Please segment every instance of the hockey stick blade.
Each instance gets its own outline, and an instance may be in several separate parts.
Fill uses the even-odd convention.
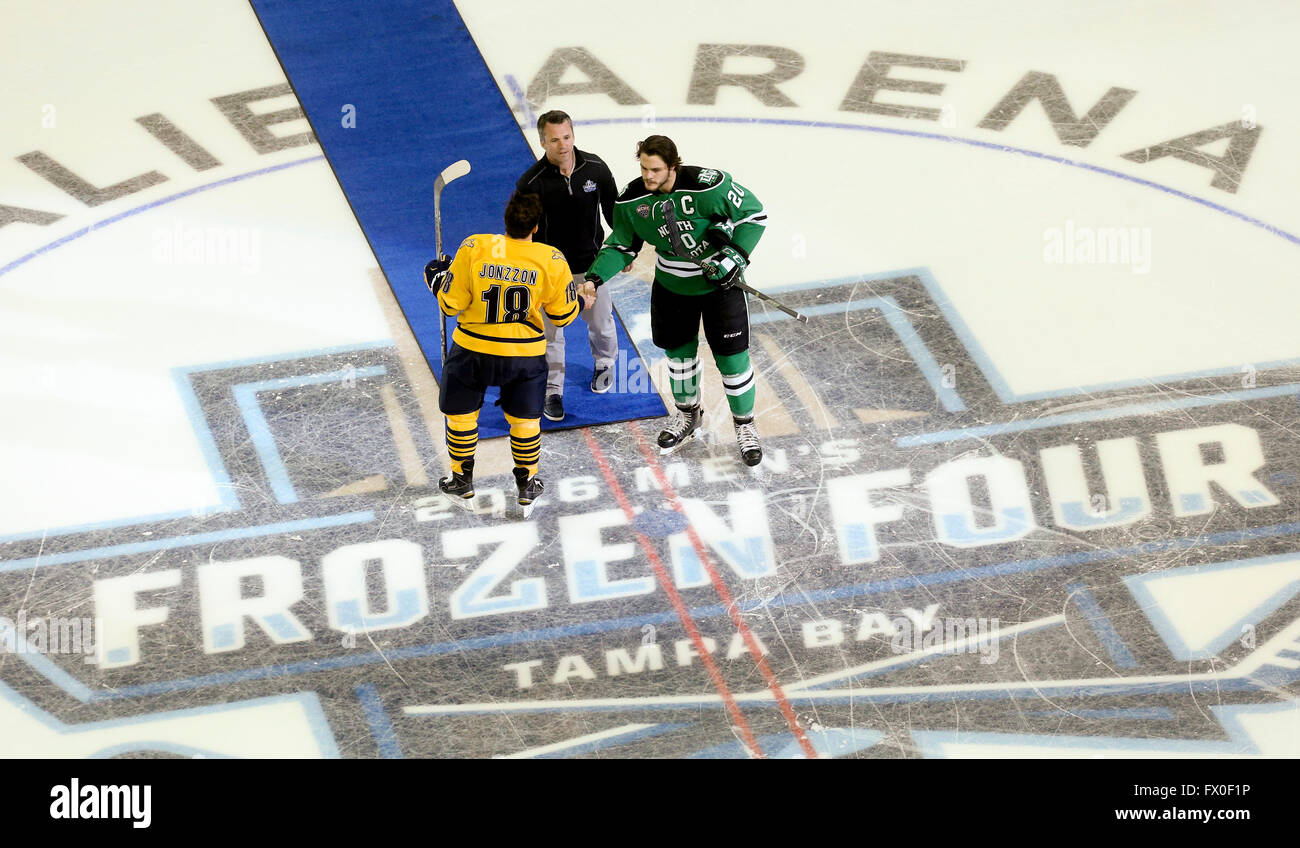
[[[440,258],[442,254],[441,209],[440,199],[443,189],[450,183],[469,174],[471,170],[470,163],[466,160],[462,159],[446,167],[436,178],[434,186],[434,202],[436,249]]]
[[[440,175],[440,177],[444,185],[462,177],[470,173],[471,169],[470,163],[466,160],[462,159],[446,167]]]
[[[656,204],[667,225],[669,241],[674,253],[679,257],[688,259],[698,265],[701,264],[698,257],[704,245],[699,245],[693,250],[686,247],[677,226],[676,211],[671,199],[665,199]],[[808,317],[788,307],[776,299],[746,284],[742,279],[732,284],[737,288],[773,304],[777,308],[799,321],[808,323]]]

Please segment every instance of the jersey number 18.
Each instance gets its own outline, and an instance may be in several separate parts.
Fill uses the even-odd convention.
[[[494,284],[482,292],[481,299],[487,303],[486,323],[524,322],[528,316],[530,304],[530,294],[527,286],[506,286],[503,299],[500,285]],[[498,318],[501,305],[505,307],[504,316]]]

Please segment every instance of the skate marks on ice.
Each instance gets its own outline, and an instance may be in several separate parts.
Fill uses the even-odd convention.
[[[1081,737],[1105,752],[1144,739],[1149,750],[1276,754],[1289,712],[1252,713],[1296,698],[1296,384],[1288,371],[1261,371],[1251,388],[1232,375],[1034,400],[1004,399],[996,375],[950,320],[922,270],[782,291],[781,298],[812,317],[807,328],[753,309],[755,367],[771,389],[759,398],[793,422],[793,433],[761,424],[766,456],[759,476],[741,466],[731,434],[661,459],[642,451],[632,425],[588,431],[607,467],[598,466],[582,432],[547,434],[541,464],[547,490],[529,522],[468,513],[446,504],[433,482],[443,449],[390,346],[195,371],[185,377],[232,497],[225,507],[167,521],[0,545],[0,616],[24,619],[29,644],[67,615],[95,621],[95,661],[49,648],[0,657],[4,683],[60,722],[143,716],[312,691],[342,756],[910,756],[963,753],[966,740],[1014,754]],[[510,476],[489,473],[475,483],[509,496]],[[714,574],[734,601],[721,601]]]
[[[1011,715],[1031,739],[1034,723],[1072,721],[1094,739],[1079,751],[1181,751],[1206,755],[1291,751],[1284,711],[1278,732],[1256,743],[1127,745],[1122,733],[1221,738],[1224,731],[1194,695],[1175,708],[1170,693],[1260,691],[1286,697],[1294,683],[1296,585],[1268,583],[1257,593],[1231,580],[1245,613],[1223,627],[1207,670],[1197,672],[1159,658],[1158,633],[1177,660],[1192,660],[1168,638],[1175,618],[1185,626],[1211,619],[1206,610],[1133,603],[1141,578],[1129,576],[1130,595],[1116,578],[1127,570],[1166,573],[1185,586],[1196,586],[1183,572],[1198,572],[1220,552],[1290,547],[1256,540],[1293,536],[1297,529],[1272,487],[1288,493],[1295,474],[1275,463],[1292,452],[1223,415],[1199,412],[1239,404],[1256,413],[1259,398],[1295,398],[1285,372],[1244,392],[1232,379],[1124,390],[1027,404],[1009,415],[998,395],[997,374],[958,346],[914,278],[819,292],[795,304],[804,312],[819,308],[839,323],[779,341],[787,363],[803,354],[810,363],[785,371],[756,357],[756,368],[804,388],[783,401],[810,432],[835,429],[824,409],[849,407],[860,422],[882,419],[901,422],[856,439],[776,441],[762,503],[731,504],[735,522],[749,522],[765,505],[769,523],[777,511],[814,552],[787,559],[780,548],[793,537],[775,532],[779,571],[791,575],[739,599],[757,617],[793,603],[808,609],[798,628],[803,648],[827,649],[884,638],[893,654],[811,679],[862,680],[913,666],[944,667],[947,653],[995,654],[996,633],[1064,629],[1077,656],[1069,663],[1067,645],[1042,651],[1057,663],[1028,662],[1017,637],[1011,676],[989,682],[841,689],[811,698],[798,695],[811,684],[787,682],[786,693],[796,706],[1040,699],[1034,710],[1016,702]],[[551,687],[689,664],[695,647],[679,639],[656,647],[627,648],[509,667],[526,700],[407,708],[408,715],[446,718],[469,715],[546,715],[577,709],[644,719],[637,711],[687,711],[721,703],[721,695],[547,701],[542,696]],[[941,617],[927,629],[925,615],[945,606],[920,604],[894,613],[854,607],[845,619],[815,616],[818,605],[920,586],[927,601],[938,597],[938,587],[968,581],[971,585],[949,609],[972,609],[984,615]],[[871,398],[845,336],[871,351],[869,362],[914,362],[918,390],[892,374],[884,384],[912,415],[871,416]],[[722,438],[709,447],[696,480],[689,465],[668,464],[679,486],[726,480],[733,490],[753,485]],[[890,576],[865,584],[809,593],[799,577],[827,575],[828,569],[799,568],[832,545],[839,549],[839,578]],[[1256,646],[1256,625],[1285,605],[1286,611],[1270,620],[1283,631],[1266,646],[1225,670],[1214,661]],[[780,486],[780,479],[791,472],[791,454],[821,459],[817,486]],[[832,468],[852,470],[865,450],[875,453],[874,473],[826,477]],[[1221,604],[1222,586],[1174,593],[1212,607]],[[723,628],[716,640],[719,656],[743,661],[745,652]],[[1025,621],[1025,608],[1054,596],[1059,613]],[[1213,565],[1219,571],[1261,567],[1282,555]],[[962,444],[939,455],[928,470],[917,446]],[[1006,725],[1006,712],[963,702],[960,723],[975,709]],[[1001,591],[1018,603],[1001,613],[986,595]],[[1002,734],[999,751],[1019,752],[1017,733]],[[772,703],[770,693],[736,696],[742,704]],[[834,404],[808,404],[807,396],[839,392]],[[1007,561],[978,557],[980,548],[1006,552]],[[737,560],[723,542],[716,554],[734,568]],[[1209,721],[1188,733],[1186,712]],[[912,447],[891,464],[886,460],[896,446]],[[1037,591],[1005,586],[1008,574]],[[822,717],[810,714],[806,727],[827,727]],[[975,677],[950,660],[945,671]],[[1053,665],[1078,668],[1080,675],[1061,674]],[[895,753],[919,751],[901,740]],[[880,314],[854,321],[864,307]],[[804,671],[793,655],[787,668]],[[999,631],[997,622],[1020,622]]]

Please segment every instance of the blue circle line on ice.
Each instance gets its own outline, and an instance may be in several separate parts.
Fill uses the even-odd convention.
[[[325,159],[324,155],[316,155],[302,159],[276,165],[228,177],[208,183],[132,208],[89,225],[44,245],[9,263],[0,268],[0,277],[34,258],[106,226],[160,206],[215,188],[244,180],[253,177],[268,174],[307,163]]]
[[[789,119],[721,117],[684,116],[680,117],[654,117],[654,123],[764,124],[770,125],[869,132],[918,138],[966,145],[998,152],[1018,154],[1090,171],[1151,188],[1198,204],[1256,226],[1300,246],[1300,237],[1264,221],[1208,200],[1165,185],[1111,169],[1054,155],[998,143],[928,132],[846,123]],[[584,120],[581,125],[643,123],[644,117]]]

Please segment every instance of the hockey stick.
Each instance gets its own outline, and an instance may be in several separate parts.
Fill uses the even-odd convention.
[[[702,246],[698,246],[693,250],[686,248],[677,227],[676,211],[671,199],[664,199],[657,204],[667,225],[669,241],[676,255],[687,258],[696,264],[701,265],[698,255],[702,251]],[[790,308],[778,300],[746,284],[742,278],[734,283],[734,287],[771,303],[777,308],[799,321],[808,323],[808,317]]]
[[[435,224],[436,258],[440,260],[443,255],[441,202],[441,194],[446,185],[470,173],[471,167],[467,160],[462,159],[446,167],[436,178],[434,186],[434,210]],[[446,325],[446,317],[439,304],[440,322],[440,351],[444,363],[448,352]]]

